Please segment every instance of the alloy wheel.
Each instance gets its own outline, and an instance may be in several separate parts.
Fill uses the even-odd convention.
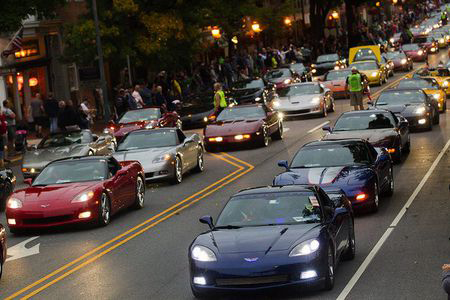
[[[175,167],[175,178],[177,183],[181,183],[182,179],[182,169],[181,162],[179,157],[176,158]]]
[[[197,167],[198,171],[202,172],[204,169],[204,165],[203,152],[201,151],[200,150],[198,155],[197,162]]]
[[[266,127],[263,127],[263,146],[266,147],[268,146],[269,142],[269,138]]]
[[[143,181],[141,177],[139,176],[137,179],[136,189],[137,205],[140,209],[141,208],[144,206],[145,196],[145,186]]]
[[[102,194],[101,198],[100,205],[101,220],[102,224],[107,225],[110,221],[110,207],[108,198],[106,194]]]
[[[377,210],[379,205],[379,196],[377,183],[375,183],[374,186],[374,209]]]

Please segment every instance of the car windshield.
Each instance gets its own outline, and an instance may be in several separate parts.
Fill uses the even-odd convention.
[[[406,58],[406,55],[402,52],[390,52],[386,53],[387,60],[388,59],[392,60],[395,59],[401,59]]]
[[[360,63],[352,64],[351,67],[356,67],[357,70],[365,71],[366,70],[377,70],[379,69],[377,64],[374,62],[363,62],[365,63]]]
[[[424,103],[426,97],[422,91],[418,90],[412,90],[410,91],[400,91],[386,92],[381,94],[376,102],[376,106],[383,105],[402,105],[414,103]]]
[[[92,159],[84,160],[80,160],[76,159],[76,160],[63,161],[52,163],[43,169],[41,173],[37,176],[32,185],[33,186],[43,186],[48,185],[69,183],[91,181],[98,181],[105,180],[107,175],[106,163],[104,159],[96,160]]]
[[[78,131],[80,132],[75,132],[61,133],[52,135],[45,138],[38,144],[37,149],[44,149],[48,148],[57,147],[69,146],[75,144],[84,144],[91,143],[93,140],[91,132],[87,131]]]
[[[339,56],[336,54],[325,54],[327,55],[322,55],[318,56],[317,61],[317,63],[332,62],[338,61],[339,60]]]
[[[278,91],[278,95],[281,97],[288,97],[297,95],[310,94],[319,94],[321,93],[320,86],[317,84],[301,84],[299,85],[294,85],[283,88]]]
[[[439,85],[435,80],[431,79],[417,79],[415,80],[403,80],[399,82],[398,87],[399,88],[412,88],[431,89],[439,89]]]
[[[289,69],[277,69],[275,70],[269,71],[266,76],[266,78],[270,80],[271,79],[277,79],[287,77],[291,77],[291,74]]]
[[[305,71],[306,69],[306,67],[301,63],[298,63],[290,65],[290,69],[300,74],[301,73]]]
[[[373,51],[371,49],[365,48],[363,49],[359,49],[355,55],[354,60],[354,61],[373,60],[377,60],[377,58]]]
[[[116,151],[124,151],[142,149],[154,148],[176,146],[178,141],[176,132],[173,128],[168,130],[157,130],[139,131],[133,132],[127,135],[119,144]]]
[[[149,121],[159,119],[161,116],[161,112],[159,108],[148,108],[146,109],[132,110],[127,112],[123,115],[119,121],[119,123],[127,123],[145,121]]]
[[[338,80],[345,80],[351,73],[351,71],[349,70],[345,70],[341,71],[331,71],[326,75],[324,79],[325,81]]]
[[[393,117],[387,112],[383,113],[379,112],[375,113],[369,111],[363,113],[353,114],[355,113],[346,114],[342,115],[337,121],[334,128],[334,131],[344,131],[361,130],[374,129],[393,128],[395,123]]]
[[[238,107],[227,108],[222,111],[217,118],[217,121],[240,120],[253,119],[257,118],[258,119],[265,118],[265,112],[262,106],[254,106],[242,107],[236,106]]]
[[[366,164],[370,163],[370,159],[368,151],[364,144],[360,143],[354,143],[350,144],[336,144],[304,147],[296,154],[291,164],[290,168],[307,168],[324,167],[347,166],[358,164]]]
[[[264,82],[260,79],[255,79],[257,80],[252,80],[240,81],[233,83],[233,88],[236,89],[247,89],[264,88]]]
[[[404,44],[402,47],[403,50],[405,51],[409,51],[420,50],[420,48],[418,44]]]
[[[415,39],[414,37],[414,42],[417,43],[423,43],[432,42],[433,40],[433,38],[431,37],[416,37]]]
[[[216,227],[239,226],[237,227],[256,226],[283,225],[288,225],[310,223],[320,223],[321,219],[321,212],[319,203],[314,192],[289,192],[263,193],[235,196],[227,203],[217,220]]]

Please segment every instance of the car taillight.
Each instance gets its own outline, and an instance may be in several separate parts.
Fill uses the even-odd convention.
[[[356,196],[356,200],[361,201],[366,199],[367,197],[367,195],[363,193],[361,194],[359,194]]]

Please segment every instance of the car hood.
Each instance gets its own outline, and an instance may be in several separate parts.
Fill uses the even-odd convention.
[[[410,105],[381,105],[376,108],[384,109],[388,110],[396,114],[400,114],[404,116],[404,117],[408,116],[412,116],[415,115],[414,112],[419,106],[423,106],[421,104],[417,104],[417,105],[412,104]]]
[[[296,241],[303,238],[315,229],[320,228],[320,224],[314,224],[283,225],[273,226],[245,227],[238,229],[225,229],[215,230],[209,233],[206,233],[198,237],[196,241],[199,244],[214,245],[214,241],[220,254],[245,253],[273,251],[280,251],[290,249]],[[280,233],[286,231],[282,234]]]
[[[332,69],[336,66],[336,62],[334,61],[332,62],[328,62],[318,63],[314,64],[316,65],[315,68],[322,69],[328,69],[326,70]]]
[[[238,134],[253,133],[257,132],[261,126],[263,122],[261,119],[251,119],[247,120],[236,120],[232,121],[218,122],[214,124],[209,124],[205,129],[205,137],[218,136],[229,136]]]
[[[133,122],[129,123],[120,123],[116,125],[116,130],[114,131],[114,135],[117,136],[123,136],[132,131],[138,130],[139,129],[144,128],[150,123],[154,123],[156,127],[157,123],[158,125],[158,120],[154,120],[150,121]]]
[[[151,162],[155,159],[173,149],[175,147],[157,147],[159,148],[154,148],[140,149],[124,151],[118,151],[113,154],[114,158],[119,161],[135,161],[144,162]]]
[[[334,87],[341,86],[345,86],[346,80],[333,80],[329,81],[326,81],[322,83],[328,88],[332,89]]]
[[[280,97],[279,100],[279,106],[276,108],[279,110],[287,109],[292,107],[305,106],[313,106],[318,104],[314,104],[310,101],[315,97],[319,97],[322,95],[318,94],[307,94],[305,95],[298,95],[287,97]]]
[[[268,82],[278,84],[276,83],[281,83],[285,81],[287,79],[293,79],[289,77],[280,77],[282,78],[278,78],[268,79]]]
[[[333,131],[332,133],[325,136],[323,140],[347,139],[359,138],[364,139],[368,141],[372,144],[376,144],[377,145],[384,141],[389,142],[397,135],[395,129],[391,128],[384,129],[376,129],[364,130],[342,131]]]
[[[27,168],[31,167],[40,169],[52,161],[59,159],[76,156],[82,156],[87,154],[89,150],[89,144],[74,144],[67,146],[57,147],[27,151],[24,156],[22,165]]]

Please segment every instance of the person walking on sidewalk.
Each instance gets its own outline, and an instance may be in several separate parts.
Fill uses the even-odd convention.
[[[345,89],[349,91],[350,97],[350,105],[354,107],[354,110],[364,110],[363,99],[363,78],[356,68],[354,67],[353,66],[351,70],[352,74],[347,77],[346,82]]]
[[[8,138],[4,141],[8,151],[5,151],[4,154],[5,161],[8,161],[8,155],[11,156],[14,152],[15,137],[16,127],[16,116],[14,112],[12,110],[9,105],[9,101],[5,100],[4,102],[3,100],[3,114],[6,120],[7,124],[7,130],[6,134]]]
[[[36,134],[38,138],[42,137],[42,128],[45,121],[44,118],[44,111],[43,102],[39,93],[36,93],[35,97],[33,98],[32,99],[30,104],[32,117],[33,117],[35,125]]]
[[[49,91],[48,96],[44,102],[44,110],[46,114],[49,118],[50,128],[50,133],[55,133],[58,129],[57,117],[58,115],[58,109],[59,109],[57,100],[53,98],[53,93]]]
[[[1,110],[0,113],[0,169],[4,169],[5,155],[5,142],[7,139],[7,124],[6,117],[4,113],[4,110]]]

